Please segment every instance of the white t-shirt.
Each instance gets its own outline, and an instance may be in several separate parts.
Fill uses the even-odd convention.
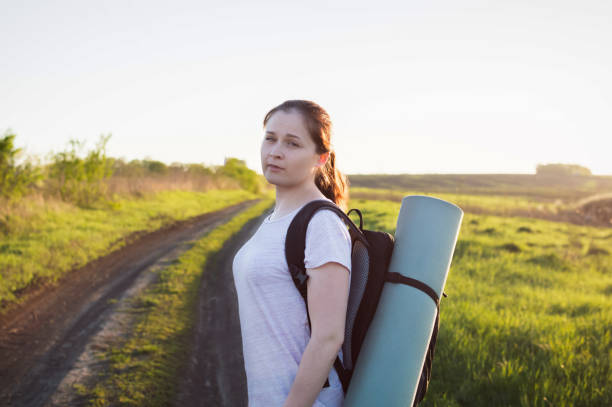
[[[238,251],[233,261],[233,274],[238,300],[244,360],[247,379],[249,407],[267,407],[282,406],[288,395],[295,378],[302,355],[310,338],[310,334],[305,303],[292,280],[285,257],[285,238],[290,223],[301,207],[274,220],[266,218],[255,233]],[[315,268],[331,261],[337,262],[351,270],[351,239],[346,224],[334,211],[320,208],[312,217],[307,228],[304,263],[307,268]],[[315,407],[336,407],[342,405],[344,396],[340,381],[333,365],[329,377],[330,386],[323,388],[314,404]],[[342,350],[338,353],[342,361]]]

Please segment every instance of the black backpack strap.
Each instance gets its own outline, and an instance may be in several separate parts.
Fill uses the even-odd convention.
[[[311,329],[311,323],[308,311],[308,306],[306,289],[307,289],[306,281],[308,277],[305,270],[304,257],[306,241],[306,235],[308,223],[317,210],[322,209],[329,209],[335,212],[352,228],[356,231],[359,231],[356,226],[344,211],[335,204],[329,201],[322,199],[308,202],[294,217],[288,228],[285,244],[285,252],[286,258],[291,275],[295,285],[305,302],[309,326]],[[334,365],[343,387],[345,393],[348,385],[348,374],[342,365],[341,361],[337,355]],[[327,379],[323,387],[330,387],[329,380]]]
[[[305,283],[307,276],[300,276],[303,271],[305,275],[304,257],[306,233],[308,224],[313,215],[320,209],[329,209],[334,211],[344,220],[347,225],[357,233],[362,233],[343,210],[335,204],[326,200],[321,199],[312,201],[305,205],[294,217],[288,228],[285,244],[285,252],[290,271],[295,280],[301,285]]]
[[[339,357],[337,355],[334,365],[342,386],[344,394],[346,395],[347,390],[349,382],[349,372],[345,370]]]
[[[335,204],[327,200],[319,199],[310,202],[303,207],[294,217],[288,228],[285,243],[285,254],[289,269],[295,284],[307,304],[306,293],[306,281],[308,277],[305,270],[304,257],[306,241],[306,235],[308,223],[317,210],[322,209],[330,209],[337,213],[353,231],[353,233],[362,233],[347,215]]]

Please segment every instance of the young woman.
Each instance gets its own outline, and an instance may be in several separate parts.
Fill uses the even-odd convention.
[[[321,199],[332,201],[346,211],[348,181],[335,167],[335,154],[330,145],[331,121],[326,111],[314,102],[302,100],[289,100],[269,111],[263,120],[264,134],[261,146],[261,160],[263,173],[268,182],[276,186],[276,203],[273,213],[265,219],[256,232],[236,254],[233,264],[233,272],[238,300],[249,407],[341,406],[344,398],[342,387],[333,365],[338,354],[342,360],[341,347],[343,340],[350,279],[351,255],[351,238],[344,221],[335,213],[329,210],[318,210],[311,219],[306,232],[305,263],[307,276],[307,299],[312,328],[310,333],[305,303],[292,280],[285,257],[285,239],[288,226],[297,212],[310,201]],[[327,379],[330,386],[323,387]]]

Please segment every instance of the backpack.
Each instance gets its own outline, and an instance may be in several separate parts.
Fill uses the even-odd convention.
[[[308,202],[294,217],[288,228],[285,244],[285,254],[292,278],[306,305],[309,327],[310,325],[306,289],[307,277],[304,262],[306,232],[308,223],[316,211],[322,209],[334,210],[348,226],[352,244],[351,263],[351,275],[344,340],[342,345],[343,361],[337,355],[334,365],[340,379],[345,395],[348,389],[364,338],[375,313],[383,287],[385,282],[408,284],[427,293],[436,303],[437,311],[432,334],[422,370],[413,405],[416,406],[424,397],[430,381],[434,351],[439,325],[439,300],[435,291],[424,283],[399,274],[388,271],[395,240],[393,235],[382,231],[363,230],[363,217],[360,210],[353,208],[346,213],[334,203],[323,199]],[[360,216],[358,228],[348,216],[353,210]],[[324,388],[329,386],[329,379],[327,379]]]

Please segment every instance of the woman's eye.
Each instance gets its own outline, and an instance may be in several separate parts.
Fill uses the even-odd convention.
[[[292,146],[299,147],[300,145],[294,142],[288,142],[288,144]],[[266,139],[265,140],[271,141],[275,141],[274,137],[269,136],[264,138]]]

